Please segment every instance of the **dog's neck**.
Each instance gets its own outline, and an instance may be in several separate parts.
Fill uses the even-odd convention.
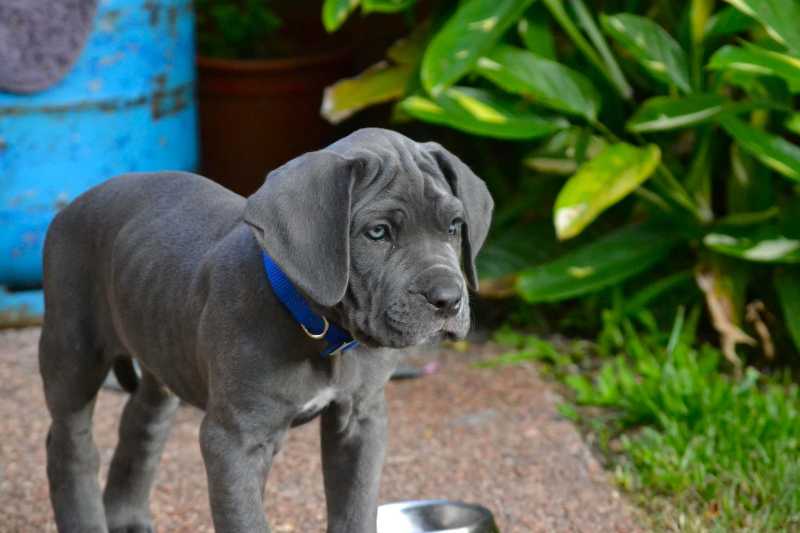
[[[262,259],[266,275],[275,295],[307,335],[313,339],[326,341],[326,347],[321,351],[321,356],[328,357],[355,347],[358,343],[349,332],[340,327],[329,319],[325,314],[319,313],[297,289],[280,268],[265,251],[261,250]]]

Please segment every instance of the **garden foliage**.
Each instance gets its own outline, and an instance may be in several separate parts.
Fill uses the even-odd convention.
[[[245,58],[264,57],[270,55],[275,33],[281,25],[281,21],[263,0],[194,0],[194,7],[197,19],[198,29],[197,36],[199,53],[206,56],[221,58]]]
[[[739,379],[721,372],[722,353],[707,345],[698,345],[694,335],[698,313],[690,312],[686,317],[681,307],[670,333],[651,328],[638,328],[618,309],[607,310],[600,342],[594,346],[578,340],[557,348],[546,340],[502,328],[495,339],[512,350],[482,366],[511,364],[536,360],[570,389],[570,402],[560,405],[561,414],[580,423],[596,441],[613,467],[617,481],[647,508],[655,531],[796,531],[800,526],[800,467],[796,460],[800,447],[800,390],[785,377],[764,375],[749,367]]]
[[[514,192],[495,190],[499,207],[495,230],[482,259],[487,294],[515,294],[529,302],[558,301],[592,293],[654,269],[666,278],[653,284],[668,291],[673,274],[664,264],[690,264],[697,289],[705,296],[708,312],[728,359],[737,364],[736,345],[760,343],[743,328],[748,288],[769,302],[762,314],[783,315],[789,336],[800,346],[800,145],[800,114],[795,110],[800,83],[800,2],[796,0],[748,0],[668,2],[557,0],[467,0],[436,2],[408,36],[387,50],[387,59],[353,79],[343,80],[328,89],[322,113],[337,122],[370,105],[394,100],[397,119],[415,119],[482,137],[514,141],[527,149],[519,164],[527,172]],[[555,179],[558,187],[549,203],[551,232],[567,251],[543,260],[534,248],[548,249],[531,237],[541,233],[519,224],[519,190],[528,197],[540,195]],[[414,0],[325,0],[322,16],[327,28],[334,31],[355,10],[388,12],[415,9]]]

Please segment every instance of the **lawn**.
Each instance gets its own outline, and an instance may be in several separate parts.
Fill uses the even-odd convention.
[[[561,406],[562,414],[580,424],[614,473],[617,482],[647,511],[655,531],[800,531],[800,422],[800,391],[786,374],[767,375],[749,366],[738,375],[732,371],[719,350],[694,338],[695,313],[686,318],[680,309],[670,332],[661,333],[643,328],[624,318],[617,324],[608,314],[600,344],[578,341],[553,343],[533,335],[519,334],[508,328],[499,330],[495,339],[509,347],[509,352],[488,364],[512,364],[524,361],[539,361],[544,371],[565,385],[569,401]]]

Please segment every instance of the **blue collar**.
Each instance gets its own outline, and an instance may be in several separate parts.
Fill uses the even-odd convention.
[[[326,341],[328,346],[321,352],[321,357],[327,357],[350,349],[357,346],[358,342],[346,331],[313,312],[308,304],[277,264],[272,260],[266,252],[262,250],[262,257],[267,277],[276,296],[299,324],[302,329],[309,337]]]

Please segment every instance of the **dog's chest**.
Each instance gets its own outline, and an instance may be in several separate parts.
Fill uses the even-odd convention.
[[[299,425],[307,422],[313,419],[332,402],[336,395],[336,391],[332,388],[328,387],[321,390],[313,397],[302,405],[298,414],[293,421],[293,425]]]

